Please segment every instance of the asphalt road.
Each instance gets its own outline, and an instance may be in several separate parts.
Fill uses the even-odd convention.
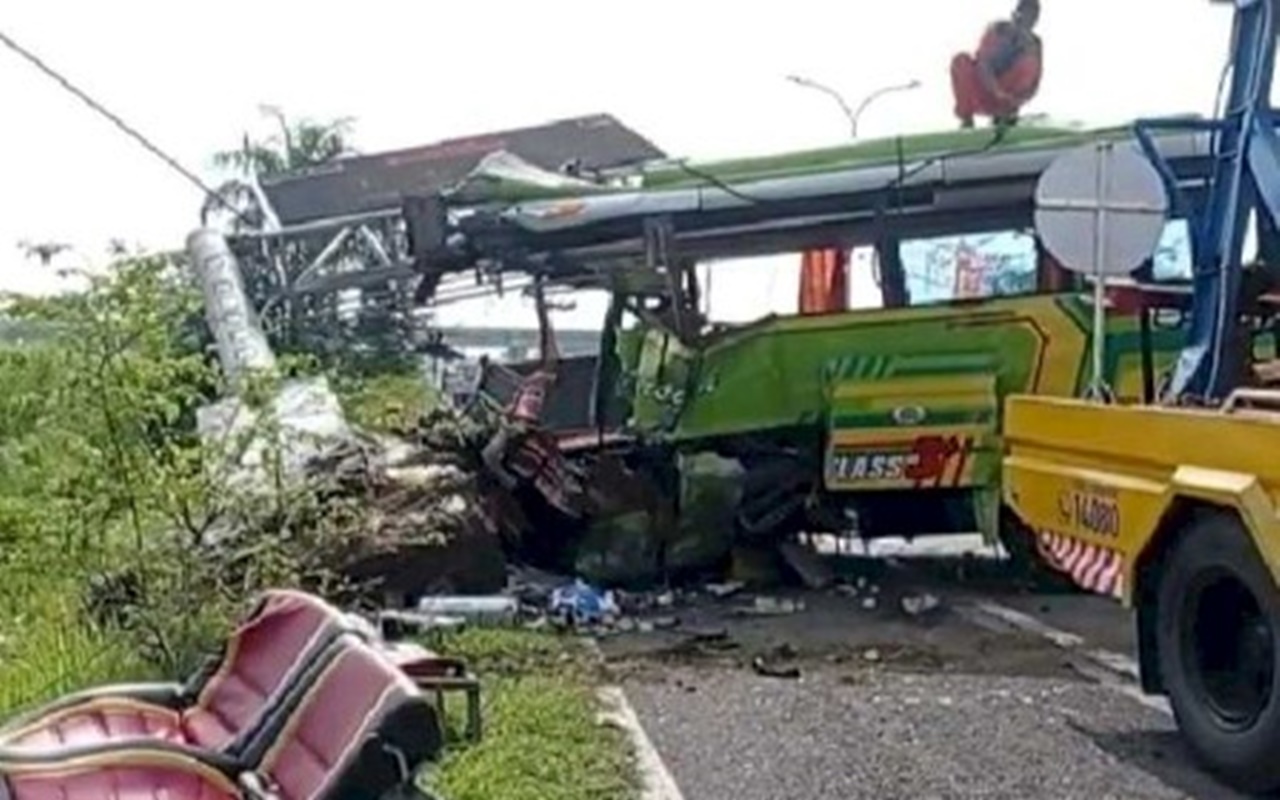
[[[1071,655],[1037,635],[978,626],[958,610],[973,596],[989,597],[1086,639],[1089,648],[1129,649],[1131,625],[1124,610],[1104,599],[1082,596],[1044,597],[999,592],[979,581],[948,581],[933,564],[928,569],[885,572],[873,565],[859,592],[793,593],[805,606],[794,614],[742,615],[752,598],[698,601],[666,613],[679,615],[681,629],[615,637],[601,643],[644,727],[687,800],[888,800],[1060,798],[1146,800],[1228,800],[1239,797],[1198,770],[1180,743],[1171,718],[1081,671]],[[920,598],[923,586],[942,601],[938,608],[920,615],[905,612],[901,598]],[[769,670],[798,670],[799,678],[767,677],[752,668],[758,656]]]

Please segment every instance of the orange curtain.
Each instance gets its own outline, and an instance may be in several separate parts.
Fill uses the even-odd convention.
[[[849,251],[838,248],[825,248],[805,251],[802,256],[799,298],[799,314],[807,315],[841,312],[848,310],[849,296],[848,274],[849,270]]]

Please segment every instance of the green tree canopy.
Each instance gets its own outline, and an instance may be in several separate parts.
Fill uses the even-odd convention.
[[[233,168],[245,173],[260,177],[290,172],[324,164],[352,151],[348,141],[354,121],[350,116],[326,121],[318,121],[306,118],[291,121],[279,108],[263,105],[262,112],[276,121],[279,130],[277,134],[260,141],[253,140],[246,134],[240,148],[214,154],[214,162],[217,166]]]

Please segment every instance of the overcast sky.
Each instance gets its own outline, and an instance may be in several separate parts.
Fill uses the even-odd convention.
[[[830,145],[847,137],[847,125],[832,100],[784,81],[787,74],[800,74],[836,87],[854,103],[870,90],[916,78],[922,89],[883,98],[862,117],[863,137],[953,127],[947,68],[952,53],[973,47],[984,23],[1011,10],[1013,0],[755,0],[754,4],[684,0],[608,4],[583,0],[434,0],[366,0],[360,3],[226,0],[213,4],[150,0],[7,0],[0,7],[0,28],[64,73],[184,163],[213,180],[210,153],[237,144],[243,132],[267,132],[257,105],[270,102],[299,117],[355,116],[355,145],[365,151],[411,146],[449,137],[603,111],[612,113],[674,155],[708,158]],[[113,236],[154,249],[178,246],[197,220],[200,192],[14,54],[0,48],[0,137],[0,288],[39,291],[53,284],[37,263],[23,260],[17,241],[60,239],[96,259]],[[1027,112],[1093,124],[1167,113],[1208,112],[1226,51],[1231,11],[1206,0],[1043,0],[1046,73],[1040,95]],[[794,285],[775,268],[750,280],[719,281],[715,291],[736,306],[785,309],[795,298]],[[500,307],[492,304],[450,313],[492,319]]]

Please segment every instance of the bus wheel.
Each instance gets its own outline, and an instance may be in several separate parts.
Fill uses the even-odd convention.
[[[1157,644],[1164,683],[1179,726],[1192,751],[1227,782],[1247,792],[1267,792],[1280,787],[1280,675],[1276,663],[1280,593],[1242,525],[1233,515],[1220,513],[1198,517],[1182,534],[1168,557],[1160,581],[1157,612]]]

